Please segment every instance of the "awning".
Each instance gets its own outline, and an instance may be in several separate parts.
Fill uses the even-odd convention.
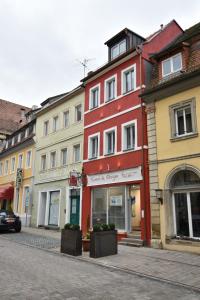
[[[0,200],[12,200],[14,195],[14,187],[11,185],[3,185],[5,186],[0,186]]]

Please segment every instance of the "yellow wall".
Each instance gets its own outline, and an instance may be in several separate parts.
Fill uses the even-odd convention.
[[[15,188],[17,188],[16,187],[15,181],[16,183],[16,175],[18,163],[18,158],[20,154],[23,154],[23,161],[22,165],[23,173],[23,181],[19,191],[19,208],[18,212],[19,214],[23,214],[24,213],[23,204],[23,197],[24,187],[27,186],[32,186],[33,166],[34,165],[35,153],[34,146],[30,146],[25,148],[7,155],[3,158],[0,159],[0,162],[3,162],[4,170],[3,176],[0,176],[0,186],[7,185],[5,184],[13,183]],[[28,151],[32,150],[30,151],[32,151],[31,163],[30,168],[27,168],[26,163],[26,156]],[[11,161],[12,157],[15,157],[15,171],[11,173]],[[6,176],[5,171],[5,161],[8,160],[9,162],[8,169],[8,173]],[[15,189],[14,198],[15,198],[16,193],[16,189]],[[14,209],[13,204],[12,207]]]
[[[198,118],[200,110],[200,88],[197,87],[170,97],[163,99],[159,101],[155,102],[156,110],[156,124],[157,146],[158,172],[158,178],[159,188],[164,190],[166,187],[165,185],[167,177],[171,171],[175,168],[185,164],[192,166],[200,170],[200,157],[187,157],[183,159],[176,159],[172,161],[159,162],[159,160],[175,158],[183,156],[187,156],[200,153],[200,118]],[[197,128],[198,136],[187,139],[182,140],[178,140],[174,142],[171,141],[171,128],[169,111],[169,107],[173,104],[193,98],[194,96],[196,100],[196,108]],[[200,247],[195,244],[195,242],[185,241],[173,241],[173,240],[169,243],[166,242],[166,237],[168,234],[168,227],[171,226],[169,223],[173,222],[173,216],[170,217],[166,214],[169,214],[166,202],[164,200],[164,204],[160,206],[160,212],[161,240],[163,245],[166,249],[186,251],[198,253],[200,254]],[[171,199],[166,200],[171,202]]]
[[[170,141],[171,135],[170,121],[169,112],[169,106],[176,103],[190,99],[194,97],[196,98],[196,105],[197,127],[197,131],[200,130],[200,118],[198,118],[198,114],[200,111],[200,88],[198,87],[175,95],[161,100],[156,102],[156,123],[157,145],[157,156],[158,160],[168,158],[196,153],[198,153],[200,149],[199,147],[200,143],[200,131],[198,137],[172,142]]]

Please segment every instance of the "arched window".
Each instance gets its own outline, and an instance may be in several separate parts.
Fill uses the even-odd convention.
[[[200,239],[200,179],[198,175],[194,172],[190,170],[181,170],[175,173],[171,179],[170,186],[173,193],[174,220],[175,234],[180,237],[186,237]]]

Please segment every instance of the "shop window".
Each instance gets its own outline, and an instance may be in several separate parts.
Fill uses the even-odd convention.
[[[174,105],[170,106],[170,113],[171,129],[171,133],[172,139],[177,139],[181,138],[188,137],[196,133],[197,133],[196,119],[195,104],[195,100],[193,97],[192,99],[182,102],[178,103]]]
[[[99,188],[93,189],[92,215],[92,219],[93,225],[97,223],[113,223],[115,224],[117,229],[120,230],[125,230],[125,186],[116,186],[118,187],[103,188]]]

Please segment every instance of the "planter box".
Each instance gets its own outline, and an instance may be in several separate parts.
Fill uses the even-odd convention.
[[[82,231],[78,230],[62,229],[61,234],[61,253],[64,253],[75,256],[82,255]]]
[[[111,230],[113,231],[109,231],[91,232],[90,238],[91,236],[90,247],[90,257],[96,258],[105,256],[117,254],[118,249],[117,246],[118,246],[117,241],[117,230]]]

